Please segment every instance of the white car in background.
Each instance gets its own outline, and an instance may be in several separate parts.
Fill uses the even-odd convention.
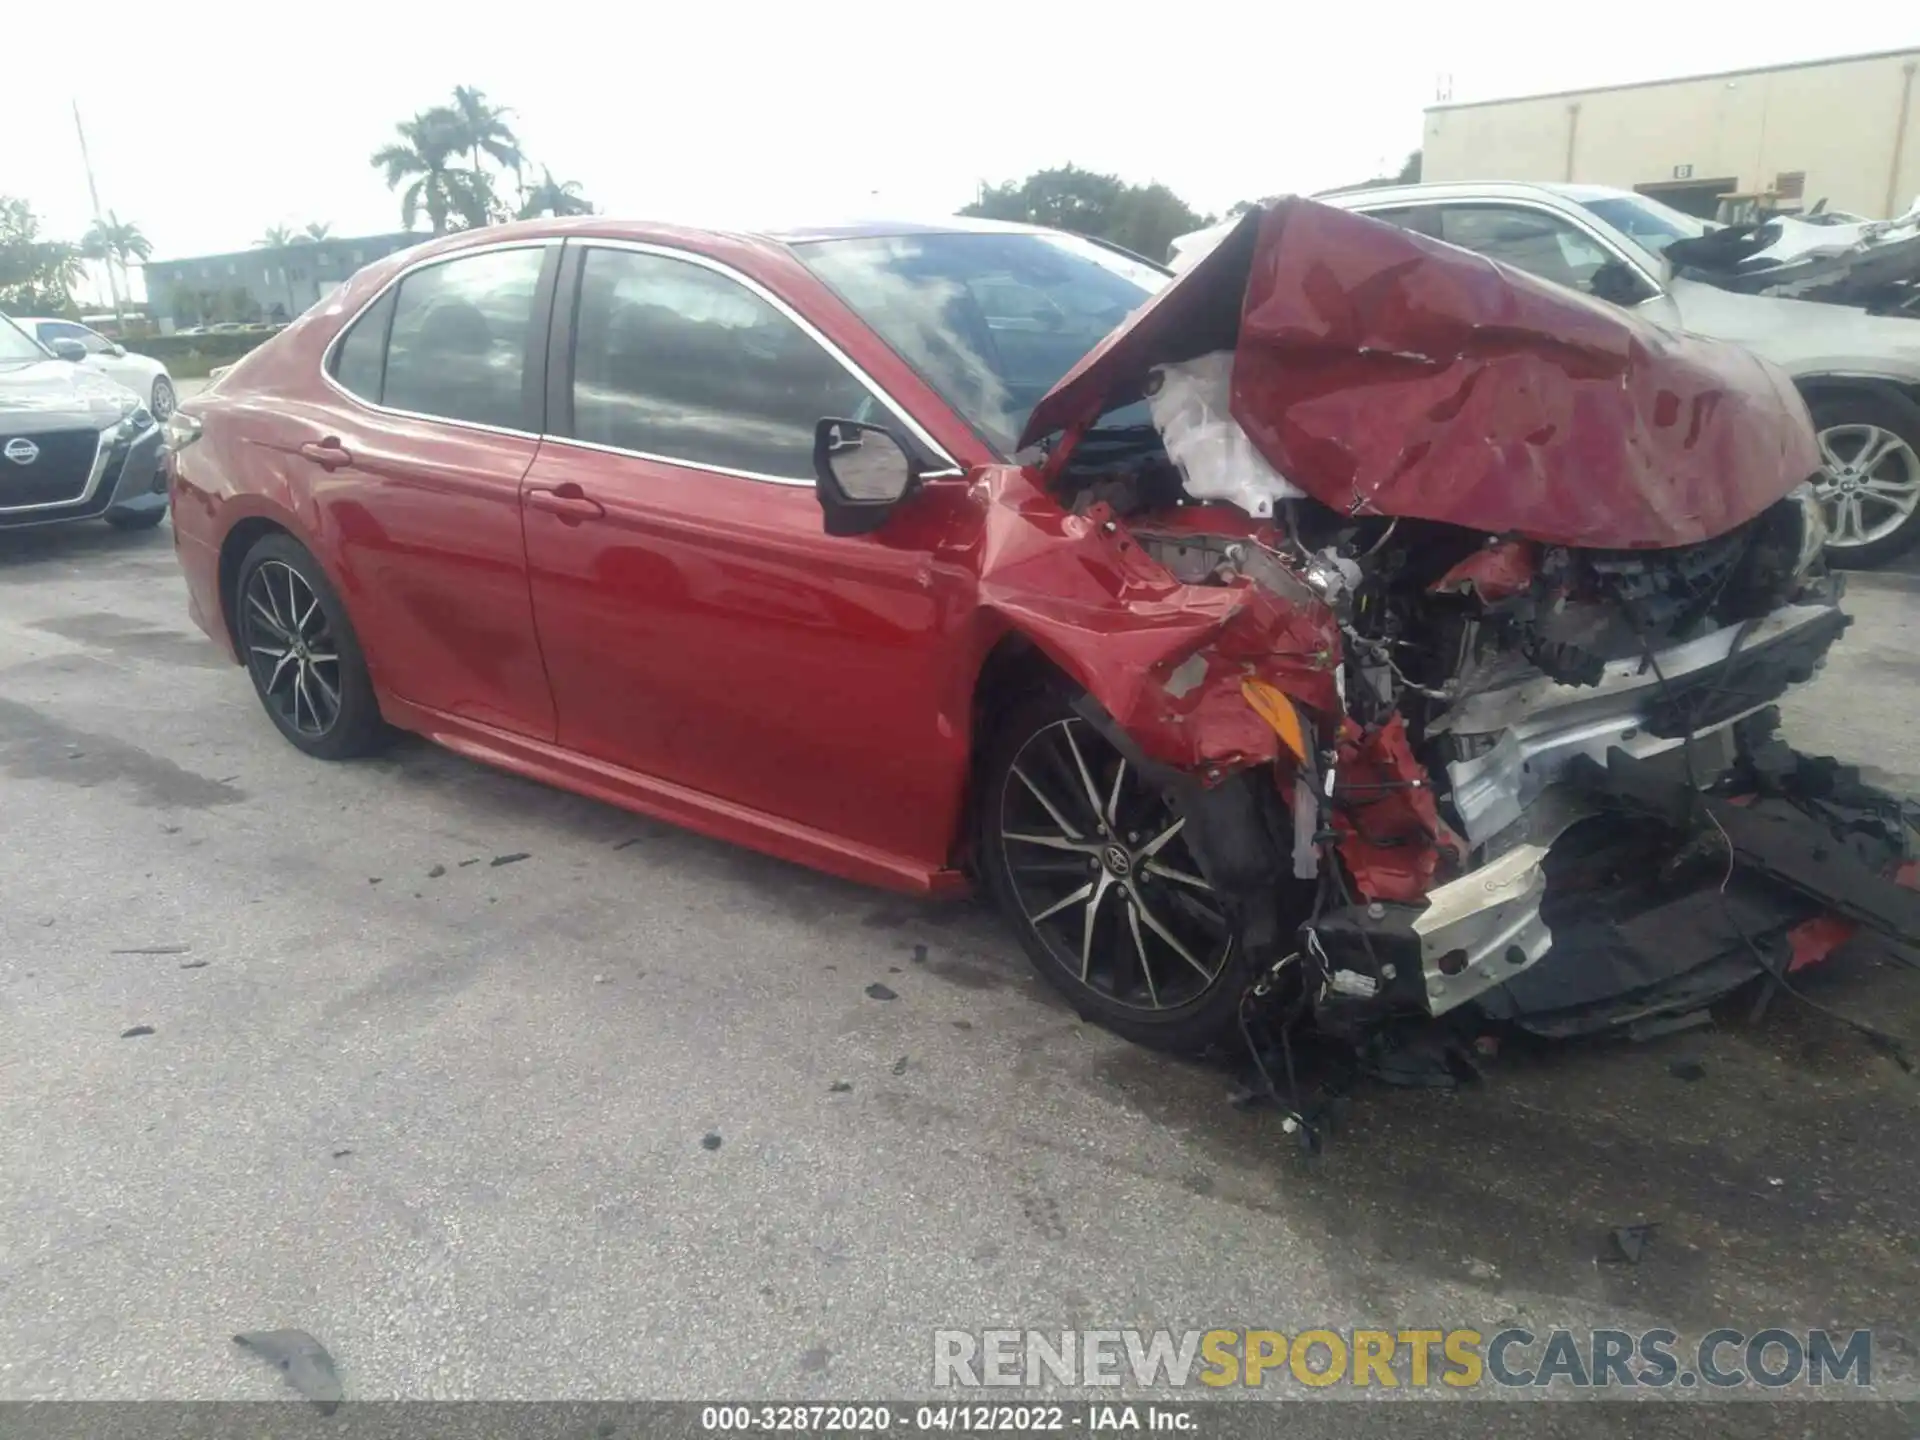
[[[175,387],[165,365],[157,359],[128,351],[125,347],[76,322],[58,318],[13,317],[16,324],[58,356],[102,373],[139,395],[157,421],[164,424],[177,406]]]
[[[1824,226],[1795,222],[1760,232],[1701,221],[1633,191],[1592,185],[1446,182],[1336,191],[1315,196],[1322,203],[1373,216],[1622,306],[1665,326],[1743,345],[1788,372],[1809,404],[1827,469],[1818,491],[1828,513],[1830,559],[1854,567],[1879,564],[1920,540],[1920,210],[1888,222]],[[1228,224],[1175,239],[1173,269],[1187,270],[1232,229]]]

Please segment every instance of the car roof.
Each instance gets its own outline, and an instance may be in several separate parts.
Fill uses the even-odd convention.
[[[1546,194],[1577,203],[1593,200],[1634,197],[1635,192],[1617,187],[1557,182],[1522,182],[1507,180],[1444,181],[1385,186],[1356,186],[1318,193],[1314,198],[1337,204],[1364,199],[1371,202],[1410,203],[1446,198],[1524,198]]]

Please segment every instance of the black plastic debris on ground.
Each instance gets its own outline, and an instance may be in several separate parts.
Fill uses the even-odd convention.
[[[1614,1228],[1608,1233],[1606,1251],[1601,1258],[1607,1263],[1638,1265],[1657,1227],[1654,1223],[1640,1222]]]
[[[854,1087],[850,1081],[837,1080],[830,1083],[829,1088],[829,1093],[836,1094],[851,1093]]]
[[[447,874],[447,870],[444,864],[440,864],[436,863],[427,873],[427,878],[432,879],[441,878]]]
[[[125,1039],[151,1036],[157,1033],[152,1026],[142,1024],[134,1026],[122,1032],[119,1038]]]
[[[716,1131],[710,1131],[702,1137],[701,1144],[702,1148],[710,1152],[719,1150],[723,1142],[721,1135]]]
[[[490,868],[496,868],[516,863],[531,858],[529,852],[516,852],[494,857],[490,863]]]
[[[262,1332],[247,1332],[233,1336],[234,1342],[276,1365],[291,1386],[314,1404],[322,1414],[332,1414],[344,1396],[332,1359],[322,1344],[307,1332],[295,1328]]]
[[[901,1076],[905,1074],[909,1065],[909,1057],[901,1056],[892,1064],[891,1073],[896,1076]]]
[[[1681,1059],[1669,1063],[1668,1072],[1674,1078],[1688,1082],[1696,1082],[1704,1079],[1707,1073],[1706,1066],[1697,1059]]]
[[[155,945],[149,946],[114,949],[110,953],[114,955],[145,956],[166,956],[190,953],[191,947],[187,945]]]
[[[869,998],[882,1001],[891,1001],[898,998],[897,993],[883,983],[875,982],[866,987],[865,992]]]

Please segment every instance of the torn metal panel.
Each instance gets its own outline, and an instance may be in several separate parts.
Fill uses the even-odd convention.
[[[1751,519],[1821,468],[1805,408],[1784,373],[1742,349],[1655,326],[1627,312],[1393,226],[1306,200],[1292,199],[1249,214],[1208,254],[1145,304],[1064,378],[1034,409],[1021,444],[1080,425],[1142,394],[1154,367],[1234,349],[1232,415],[1274,470],[1338,513],[1422,517],[1482,532],[1587,547],[1681,546],[1723,533]]]
[[[1250,766],[1291,760],[1275,731],[1246,700],[1242,687],[1248,678],[1261,680],[1323,717],[1338,717],[1340,707],[1335,676],[1342,655],[1338,625],[1323,605],[1290,603],[1247,579],[1206,585],[1184,583],[1148,554],[1121,521],[1099,504],[1083,515],[1067,513],[1022,470],[986,471],[975,487],[981,529],[974,552],[980,605],[1029,639],[1092,697],[1153,761],[1215,780]]]

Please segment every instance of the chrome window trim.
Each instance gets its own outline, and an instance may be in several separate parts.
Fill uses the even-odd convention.
[[[564,244],[562,237],[538,237],[498,241],[420,259],[402,268],[355,310],[329,341],[320,356],[319,369],[323,382],[336,393],[361,409],[374,414],[444,424],[481,433],[507,436],[538,441],[542,438],[539,434],[519,429],[400,409],[371,402],[340,384],[333,375],[331,368],[335,353],[344,338],[370,309],[411,275],[424,269],[481,254],[527,249],[544,249]]]
[[[105,474],[113,447],[112,440],[120,427],[120,421],[98,432],[95,456],[84,491],[77,497],[55,501],[13,506],[0,505],[0,515],[10,516],[85,505],[93,499]]]
[[[932,453],[945,463],[943,468],[924,473],[922,479],[944,478],[964,472],[956,460],[892,395],[805,317],[761,283],[721,261],[691,251],[649,242],[589,236],[568,238],[568,243],[587,249],[599,248],[655,255],[696,265],[743,286],[789,320],[872,394]],[[628,455],[664,464],[778,484],[813,487],[816,479],[768,475],[549,434],[546,439],[606,453]]]
[[[1665,283],[1609,239],[1595,230],[1592,224],[1580,215],[1528,197],[1508,197],[1485,194],[1407,201],[1382,201],[1373,205],[1348,207],[1352,212],[1371,216],[1377,211],[1403,208],[1426,209],[1442,212],[1450,208],[1502,208],[1526,210],[1562,221],[1584,234],[1617,261],[1639,274],[1654,288],[1654,298],[1668,293]],[[1434,236],[1427,236],[1485,258],[1485,254]]]
[[[814,489],[816,479],[783,476],[726,467],[559,435],[542,436],[543,443],[580,449],[627,458],[644,460],[677,468],[790,487]],[[955,466],[922,473],[919,478],[925,480],[956,478],[964,473],[960,467]]]

